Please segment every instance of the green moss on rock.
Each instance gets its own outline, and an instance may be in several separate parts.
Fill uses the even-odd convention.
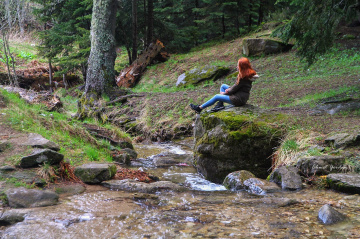
[[[278,118],[265,116],[261,109],[251,106],[244,107],[236,107],[229,111],[223,111],[211,114],[204,114],[199,117],[195,129],[195,162],[200,172],[208,179],[214,182],[222,182],[226,175],[234,171],[241,170],[247,170],[253,173],[258,177],[266,178],[268,174],[267,171],[271,166],[271,161],[269,157],[272,155],[274,147],[278,146],[281,137],[283,133],[282,128],[277,126],[270,118]],[[197,129],[204,131],[201,133],[197,133]]]
[[[208,80],[212,80],[214,81],[223,76],[227,74],[230,70],[229,68],[207,65],[206,66],[195,68],[185,73],[181,76],[183,79],[179,84],[179,86],[194,85],[198,84],[201,82]]]

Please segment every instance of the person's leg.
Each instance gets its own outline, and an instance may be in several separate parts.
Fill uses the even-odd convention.
[[[215,102],[219,101],[231,104],[230,97],[227,95],[217,94],[208,101],[200,106],[201,109],[203,109],[212,105],[216,103]]]
[[[220,93],[222,92],[226,92],[224,91],[229,88],[231,87],[225,84],[222,84],[220,88]]]

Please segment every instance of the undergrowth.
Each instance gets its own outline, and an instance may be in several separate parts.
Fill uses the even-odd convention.
[[[60,153],[64,154],[65,158],[69,159],[71,163],[75,165],[83,163],[87,161],[111,161],[110,144],[106,141],[97,139],[86,130],[83,126],[84,122],[79,121],[71,118],[66,114],[57,112],[47,112],[45,106],[38,104],[28,104],[16,94],[7,92],[7,91],[1,89],[0,92],[4,97],[8,103],[7,108],[1,109],[2,114],[6,115],[6,122],[11,127],[17,130],[27,132],[37,133],[48,139],[57,143],[61,146]],[[115,127],[109,124],[105,124],[100,127],[106,127],[113,130],[119,138],[126,138],[129,136]],[[63,106],[74,110],[74,105],[75,101],[69,100],[67,105]],[[90,120],[85,121],[92,124],[99,125],[101,124],[95,120]]]

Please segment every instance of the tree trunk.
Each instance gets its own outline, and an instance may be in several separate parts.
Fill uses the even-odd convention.
[[[237,34],[240,35],[240,25],[239,18],[240,14],[239,11],[240,7],[240,3],[239,0],[237,0],[236,16],[234,20],[235,20],[235,26]]]
[[[52,67],[51,60],[49,57],[49,63],[48,61],[49,67],[49,81],[50,89],[49,87],[50,92],[53,92],[52,87],[53,78],[52,73],[53,73],[52,71]]]
[[[143,0],[143,17],[146,23],[147,22],[148,22],[147,8],[146,1],[147,0]],[[148,41],[147,43],[147,39],[144,39],[143,44],[144,44],[143,47],[145,49],[147,45],[148,47],[149,43]],[[145,23],[144,28],[144,30],[147,34],[147,27]]]
[[[5,10],[6,18],[9,29],[13,28],[12,27],[12,20],[11,9],[10,2],[9,0],[5,0]]]
[[[153,0],[148,0],[148,23],[147,40],[147,41],[149,45],[152,41],[153,42],[154,35],[153,34],[153,19],[154,17],[153,12],[154,8],[153,4]]]
[[[102,94],[107,93],[114,84],[115,76],[114,66],[116,57],[115,42],[115,28],[117,0],[95,0],[93,4],[93,10],[91,26],[91,49],[88,61],[87,78],[85,88],[85,93],[89,93],[91,92],[99,96]]]
[[[107,118],[103,111],[102,101],[99,100],[102,94],[109,94],[111,89],[115,84],[115,73],[114,66],[116,57],[115,40],[116,11],[117,5],[117,0],[94,0],[93,5],[93,9],[91,25],[91,49],[88,61],[88,65],[86,77],[85,91],[81,98],[79,99],[77,117],[79,119],[83,119],[87,117],[91,117],[101,119],[104,123]]]
[[[161,50],[165,46],[158,40],[157,39],[156,43],[151,43],[149,47],[133,62],[133,64],[126,68],[121,71],[119,76],[117,77],[116,82],[119,87],[127,87],[125,88],[133,87],[136,85],[146,67],[151,63],[154,58],[158,56]]]
[[[81,70],[83,77],[84,82],[86,85],[87,73],[87,64],[81,64]]]
[[[131,60],[135,60],[137,57],[137,0],[132,0],[132,32],[133,30],[132,39],[132,55]],[[131,61],[130,65],[132,63]]]
[[[258,23],[256,24],[260,25],[261,25],[261,24],[263,20],[263,14],[264,16],[263,11],[262,5],[261,2],[258,10]]]
[[[225,38],[226,30],[225,19],[225,15],[223,12],[222,17],[222,38]]]
[[[7,69],[8,73],[8,77],[10,85],[13,86],[14,86],[14,81],[13,83],[11,75],[10,70],[9,56],[8,55],[6,42],[7,42],[7,37],[4,31],[2,32],[3,42],[4,52],[5,56]]]

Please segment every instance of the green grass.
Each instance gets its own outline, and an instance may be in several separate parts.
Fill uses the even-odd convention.
[[[16,187],[25,187],[29,189],[35,188],[35,185],[33,184],[28,184],[16,178],[7,178],[5,179],[6,183],[8,183]],[[3,181],[2,179],[1,181]]]
[[[48,139],[57,143],[61,146],[60,152],[64,154],[65,158],[69,159],[73,165],[81,164],[87,161],[111,161],[110,149],[109,142],[102,140],[98,140],[91,135],[83,126],[83,122],[72,119],[66,114],[55,112],[47,112],[45,107],[37,104],[31,105],[19,98],[17,94],[9,93],[4,90],[0,90],[0,94],[2,94],[8,103],[8,107],[0,110],[2,113],[6,114],[6,122],[11,127],[20,131],[37,133]],[[128,138],[128,135],[117,128],[109,124],[101,125],[101,126],[110,129],[120,137]],[[68,109],[74,109],[75,101],[68,99],[68,106],[65,105],[65,111]],[[89,120],[86,122],[90,122],[93,124],[99,124],[94,120]],[[19,159],[16,156],[13,160]]]
[[[299,149],[299,145],[297,143],[294,139],[290,139],[285,141],[284,141],[282,145],[284,151],[285,150],[290,151],[290,150],[293,151],[297,151]]]
[[[360,91],[359,87],[354,86],[348,87],[349,86],[345,86],[337,89],[331,89],[327,91],[313,94],[311,95],[307,95],[299,99],[292,100],[294,101],[294,102],[280,106],[284,107],[288,107],[292,106],[310,104],[311,107],[314,107],[320,100],[341,95],[345,93],[354,92]]]

